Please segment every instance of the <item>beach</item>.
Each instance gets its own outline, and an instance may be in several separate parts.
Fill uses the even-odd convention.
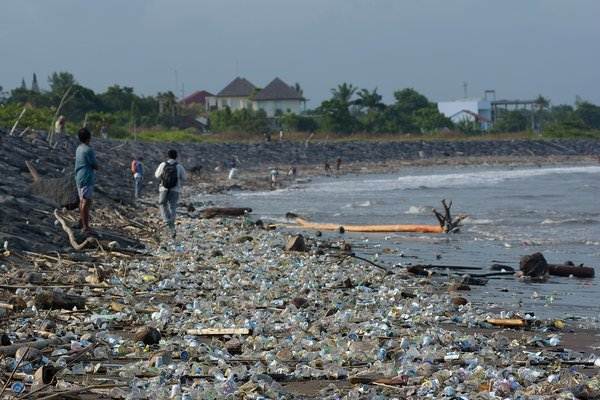
[[[520,158],[515,155],[362,161],[347,152],[338,178],[324,176],[321,163],[300,165],[300,182],[282,180],[273,191],[267,174],[275,159],[242,163],[239,181],[226,180],[227,172],[206,161],[184,190],[175,240],[168,239],[158,215],[153,186],[148,178],[145,197],[139,205],[128,199],[127,153],[143,151],[141,147],[123,150],[128,144],[98,141],[99,154],[112,157],[100,182],[102,189],[93,221],[95,228],[118,244],[74,251],[52,214],[55,206],[22,189],[12,191],[13,200],[3,197],[5,205],[21,211],[24,225],[4,207],[2,222],[15,224],[24,240],[18,242],[5,235],[8,245],[0,261],[3,270],[2,299],[13,308],[2,308],[2,329],[11,343],[29,343],[43,352],[20,365],[12,379],[25,383],[26,390],[46,395],[86,388],[104,398],[177,398],[187,394],[193,398],[459,398],[557,398],[558,393],[570,394],[598,390],[596,377],[582,384],[582,377],[594,376],[598,339],[595,319],[536,313],[508,302],[495,308],[480,300],[486,295],[478,287],[463,284],[464,270],[450,275],[416,276],[405,269],[412,259],[401,255],[399,248],[411,247],[410,236],[389,238],[331,234],[303,230],[275,220],[276,230],[255,222],[266,216],[260,204],[276,203],[275,215],[286,206],[279,194],[307,200],[318,213],[309,216],[344,223],[372,215],[389,204],[361,198],[350,204],[347,215],[329,213],[330,203],[320,202],[311,194],[332,188],[370,192],[359,185],[375,180],[380,187],[399,183],[415,201],[399,203],[398,218],[435,224],[429,210],[410,210],[410,206],[437,205],[439,192],[430,193],[431,202],[418,201],[418,193],[436,188],[406,188],[405,176],[440,176],[439,166],[448,166],[446,173],[480,177],[483,171],[517,175],[523,171],[572,168],[594,168],[594,154],[570,154]],[[39,171],[46,176],[58,176],[70,159],[72,140],[66,137],[64,151],[55,155],[41,144],[22,139],[23,160],[35,154]],[[256,203],[255,211],[246,217],[199,218],[205,206],[246,205]],[[39,297],[42,291],[74,296],[84,302],[75,308],[46,307]],[[426,246],[442,249],[439,265],[452,260],[453,245],[466,246],[441,233]],[[52,386],[41,385],[34,372],[43,366],[60,369]],[[2,371],[6,380],[16,364],[15,354],[3,347]],[[303,234],[306,251],[284,251],[290,236]],[[165,145],[153,145],[143,152],[147,165],[157,162]],[[27,168],[18,166],[7,182],[29,182]],[[505,329],[489,321],[510,318],[522,321],[518,329]],[[208,159],[189,151],[181,153],[184,160]],[[76,223],[75,212],[57,211],[70,223]],[[472,263],[487,268],[481,255],[471,258]],[[404,256],[437,257],[417,253],[419,245]],[[329,195],[340,200],[339,209],[347,205],[335,190]],[[465,213],[466,201],[458,202],[454,209]],[[475,235],[467,220],[465,236]],[[454,187],[466,196],[472,188]],[[223,328],[238,329],[233,333],[218,333]],[[42,242],[36,249],[25,246],[36,241]],[[370,263],[351,256],[363,255]],[[383,173],[394,178],[366,174]],[[221,196],[231,196],[227,205]]]

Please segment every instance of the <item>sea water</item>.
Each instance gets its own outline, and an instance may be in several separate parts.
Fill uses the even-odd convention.
[[[379,262],[389,265],[410,263],[475,266],[484,268],[477,273],[491,272],[489,268],[494,263],[505,264],[517,269],[520,256],[542,251],[549,263],[572,262],[600,268],[600,166],[572,166],[529,167],[517,166],[445,166],[409,168],[384,174],[345,175],[338,177],[323,177],[284,189],[265,192],[240,192],[211,198],[222,205],[251,207],[256,218],[279,221],[290,211],[315,221],[345,224],[379,224],[400,223],[437,224],[431,209],[442,210],[440,199],[453,200],[453,214],[468,214],[460,233],[447,235],[404,233],[380,234],[344,234],[344,238],[356,244],[355,251],[365,257],[377,258]],[[545,283],[525,283],[512,277],[491,279],[487,285],[474,287],[468,296],[473,303],[492,309],[533,312],[538,316],[564,318],[575,316],[598,318],[600,306],[597,300],[600,294],[597,279],[583,279],[552,277]],[[382,252],[387,247],[395,252]]]

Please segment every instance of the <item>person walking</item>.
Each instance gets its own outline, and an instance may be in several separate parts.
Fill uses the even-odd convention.
[[[76,150],[75,161],[75,179],[79,197],[80,220],[82,231],[87,235],[94,235],[95,233],[90,227],[90,211],[92,203],[92,199],[98,166],[94,150],[90,147],[91,135],[90,131],[86,128],[81,128],[78,133],[80,143]]]
[[[144,169],[142,164],[143,158],[138,156],[136,159],[132,160],[131,165],[131,171],[133,176],[134,184],[134,197],[136,200],[140,198],[143,182]]]
[[[169,150],[167,154],[168,159],[159,165],[155,172],[155,177],[160,179],[159,188],[159,206],[162,217],[171,233],[172,238],[176,238],[175,221],[177,204],[179,199],[179,195],[186,177],[186,172],[182,165],[176,161],[178,155],[176,150]]]

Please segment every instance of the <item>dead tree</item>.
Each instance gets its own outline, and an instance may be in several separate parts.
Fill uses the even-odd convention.
[[[444,208],[444,214],[440,213],[435,209],[432,210],[439,223],[444,232],[449,233],[453,233],[458,232],[460,225],[461,221],[466,218],[466,215],[459,215],[458,217],[452,218],[451,214],[452,200],[448,204],[444,198],[441,202]]]

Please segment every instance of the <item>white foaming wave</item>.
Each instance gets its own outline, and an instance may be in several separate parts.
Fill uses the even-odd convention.
[[[488,225],[494,223],[494,221],[490,219],[479,219],[468,217],[462,220],[463,223],[469,225]]]
[[[406,213],[404,214],[412,214],[416,215],[423,214],[427,214],[431,213],[432,209],[432,207],[426,206],[410,206],[408,210],[404,212]]]
[[[463,187],[487,185],[495,185],[505,181],[557,174],[574,174],[579,173],[600,174],[600,166],[579,166],[573,167],[527,168],[508,170],[502,169],[453,173],[401,176],[397,178],[382,179],[344,180],[317,182],[309,185],[302,189],[306,191],[335,192],[383,191],[401,189],[439,188],[444,187]]]

